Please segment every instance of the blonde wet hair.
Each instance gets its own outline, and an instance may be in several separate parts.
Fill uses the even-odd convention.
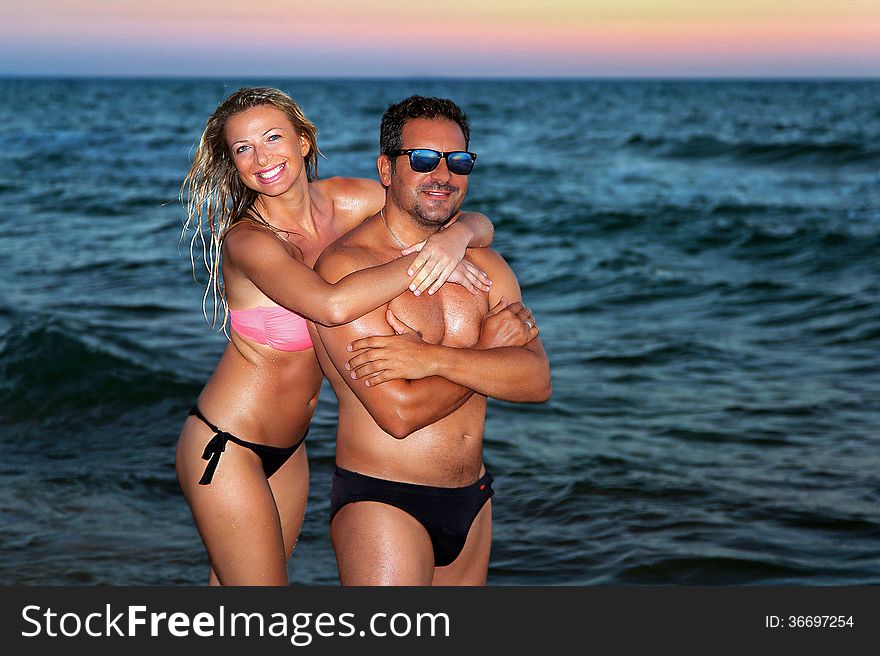
[[[246,87],[238,90],[222,101],[207,120],[190,169],[181,187],[180,198],[185,210],[181,241],[192,231],[189,241],[191,262],[194,278],[196,273],[196,250],[201,252],[208,279],[203,297],[203,315],[214,327],[222,311],[222,325],[225,329],[229,312],[224,286],[221,277],[221,254],[224,237],[231,227],[242,221],[250,221],[263,225],[277,234],[279,230],[273,226],[253,207],[259,194],[242,183],[235,167],[230,149],[225,138],[225,127],[231,117],[252,108],[270,106],[284,112],[298,134],[305,138],[309,145],[309,151],[304,158],[308,182],[318,178],[318,158],[321,154],[317,146],[317,129],[291,97],[279,89],[268,87]],[[207,307],[209,296],[213,302],[212,318],[208,318]]]

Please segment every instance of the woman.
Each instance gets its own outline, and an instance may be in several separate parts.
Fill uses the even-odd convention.
[[[300,531],[308,494],[308,465],[304,439],[318,399],[322,376],[304,319],[331,326],[351,321],[406,291],[433,293],[449,279],[473,291],[489,289],[484,274],[462,259],[467,246],[488,246],[494,229],[483,215],[466,214],[426,242],[409,248],[398,260],[353,274],[331,285],[311,269],[324,247],[384,206],[384,190],[376,181],[336,178],[317,180],[316,129],[289,96],[272,88],[244,88],[223,101],[209,119],[181,193],[188,211],[183,234],[192,229],[191,251],[201,245],[209,278],[204,300],[212,295],[214,320],[230,321],[229,342],[183,427],[176,450],[176,473],[211,561],[209,583],[229,585],[288,585],[287,564]]]

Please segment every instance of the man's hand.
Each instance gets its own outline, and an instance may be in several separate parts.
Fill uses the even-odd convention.
[[[348,350],[355,354],[346,364],[345,369],[351,372],[351,377],[356,380],[363,380],[366,386],[374,386],[395,379],[404,379],[415,380],[433,375],[434,358],[430,354],[431,345],[424,342],[416,331],[398,319],[389,308],[386,312],[386,319],[395,331],[395,336],[372,336],[356,340],[348,346]]]
[[[537,337],[539,332],[531,311],[520,302],[509,304],[503,296],[496,305],[483,317],[480,335],[476,347],[484,349],[507,346],[522,347]]]

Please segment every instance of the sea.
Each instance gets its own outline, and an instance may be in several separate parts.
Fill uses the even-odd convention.
[[[208,560],[175,477],[174,450],[182,422],[225,348],[226,336],[206,323],[185,242],[179,191],[207,116],[227,95],[245,85],[271,85],[290,93],[318,127],[319,175],[376,178],[379,121],[386,106],[414,93],[453,98],[471,118],[471,149],[479,155],[464,208],[485,213],[496,225],[494,248],[508,260],[536,317],[551,365],[553,394],[543,405],[489,401],[484,458],[495,479],[494,530],[488,581],[491,586],[823,586],[880,584],[880,80],[543,79],[93,79],[2,78],[0,87],[0,584],[29,586],[204,585]],[[326,381],[308,439],[310,494],[303,530],[288,569],[293,586],[339,586],[328,526],[330,480],[334,465],[335,397]]]

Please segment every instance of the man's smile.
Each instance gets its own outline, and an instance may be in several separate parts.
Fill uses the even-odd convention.
[[[430,198],[440,200],[445,200],[459,190],[455,187],[450,186],[440,187],[424,187],[419,191]]]

